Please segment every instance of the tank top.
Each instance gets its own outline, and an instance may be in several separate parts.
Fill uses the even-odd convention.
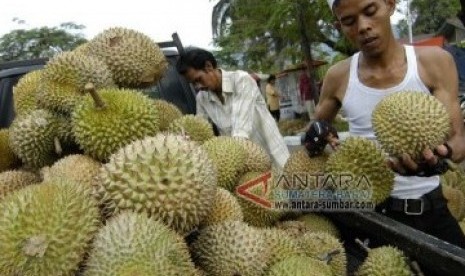
[[[358,74],[359,53],[354,54],[351,60],[348,86],[342,102],[341,110],[343,114],[347,119],[349,124],[349,135],[365,137],[377,143],[375,135],[372,128],[371,117],[372,112],[377,104],[385,97],[395,92],[410,90],[420,91],[430,94],[429,90],[420,78],[418,73],[417,62],[414,47],[406,44],[405,47],[408,68],[403,80],[398,84],[392,87],[384,89],[379,89],[368,87],[359,81]],[[439,176],[426,177],[408,176],[402,176],[396,173],[394,181],[394,186],[390,196],[403,199],[410,198],[418,198],[436,188],[439,184]]]

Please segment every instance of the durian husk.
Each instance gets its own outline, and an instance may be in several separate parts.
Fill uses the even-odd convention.
[[[167,131],[176,134],[180,134],[188,136],[192,140],[200,143],[201,144],[206,141],[214,137],[214,133],[213,128],[209,121],[197,115],[188,114],[180,117],[171,122],[168,127]]]
[[[39,70],[30,71],[24,75],[19,79],[17,84],[13,88],[13,100],[15,112],[16,116],[24,115],[33,110],[38,109],[37,104],[37,94],[39,90],[39,85],[41,81],[41,74],[43,70],[39,68]]]
[[[304,248],[300,245],[298,240],[290,236],[286,231],[272,227],[274,228],[263,228],[263,233],[265,237],[270,256],[269,255],[268,266],[272,266],[277,263],[289,257],[296,256],[306,256]]]
[[[190,258],[188,246],[180,236],[161,221],[149,217],[147,213],[141,212],[125,211],[108,220],[95,236],[83,276],[92,276],[115,275],[127,276],[138,275],[166,275],[170,276],[183,275],[197,275],[198,272]]]
[[[99,33],[89,41],[87,46],[90,53],[103,60],[111,70],[114,80],[119,87],[136,89],[149,87],[157,83],[163,76],[168,67],[168,62],[158,44],[148,36],[136,30],[120,27],[111,27]]]
[[[290,235],[297,236],[304,234],[308,232],[312,233],[319,232],[324,232],[329,234],[337,238],[340,238],[340,231],[332,221],[326,217],[320,214],[316,213],[308,213],[299,216],[292,220],[288,220],[280,221],[276,223],[276,227],[289,231]]]
[[[57,147],[60,143],[61,134],[59,131],[61,127],[61,122],[58,116],[44,109],[37,109],[23,116],[19,116],[14,119],[9,129],[9,140],[10,146],[16,156],[20,158],[23,164],[32,169],[39,169],[44,166],[50,165],[60,158],[62,153]]]
[[[5,171],[0,173],[0,200],[7,195],[13,192],[21,189],[29,185],[36,184],[42,181],[41,177],[39,175],[32,172],[21,170],[11,170]]]
[[[460,190],[447,185],[442,185],[442,190],[444,198],[447,200],[447,205],[449,210],[454,218],[458,221],[462,220],[465,216],[465,197],[462,191],[460,191]]]
[[[237,189],[234,193],[241,207],[244,218],[242,219],[250,225],[257,227],[267,227],[271,226],[281,218],[283,214],[283,210],[278,210],[274,208],[273,200],[274,196],[274,185],[271,184],[272,179],[266,186],[261,184],[250,188],[247,191],[257,197],[270,202],[270,206],[268,207],[262,205],[249,198],[244,198]],[[259,177],[264,174],[260,172],[248,172],[239,179],[237,186],[243,185],[247,182]]]
[[[110,156],[121,148],[133,141],[139,139],[149,136],[153,136],[157,134],[159,130],[159,115],[157,110],[153,108],[151,100],[145,95],[135,90],[127,89],[102,89],[91,93],[97,93],[96,97],[100,98],[103,101],[104,107],[99,107],[96,100],[89,94],[82,98],[81,104],[76,107],[72,115],[72,128],[76,141],[85,154],[101,162],[107,162]]]
[[[414,275],[409,266],[407,258],[402,251],[392,246],[383,246],[374,249],[370,249],[367,257],[355,273],[356,276],[390,275],[403,276],[412,276]]]
[[[212,160],[216,167],[217,173],[217,180],[218,186],[226,189],[231,192],[234,192],[242,172],[244,171],[247,154],[242,144],[232,137],[226,136],[216,136],[203,143],[202,146],[206,151],[210,159]]]
[[[238,141],[244,148],[246,152],[247,156],[246,158],[244,170],[242,174],[249,172],[266,172],[272,169],[272,163],[271,158],[267,151],[259,144],[251,140],[240,137],[234,137],[234,139]]]
[[[347,275],[347,258],[344,246],[335,236],[330,234],[326,232],[307,232],[297,239],[298,243],[303,249],[308,256],[318,259],[324,260],[328,263],[331,268],[333,275],[338,275],[343,276]]]
[[[216,190],[216,174],[215,167],[205,151],[196,143],[181,136],[158,134],[155,136],[137,140],[120,149],[110,157],[110,161],[102,166],[99,176],[98,196],[100,201],[104,204],[107,212],[115,214],[123,210],[144,211],[154,217],[163,221],[169,226],[182,234],[186,234],[196,228],[210,213]]]
[[[339,192],[345,196],[340,199],[352,202],[365,202],[369,207],[369,204],[376,205],[386,200],[390,195],[394,185],[394,180],[395,174],[387,165],[385,152],[376,145],[376,143],[366,138],[353,136],[345,139],[336,152],[332,153],[326,162],[325,169],[326,174],[325,181],[325,187],[330,187],[336,196]]]
[[[160,131],[167,131],[170,124],[177,119],[183,116],[182,112],[177,106],[172,103],[162,99],[155,99],[154,98],[153,103],[159,114],[159,127]]]
[[[426,149],[433,149],[446,141],[451,127],[450,120],[450,116],[444,104],[434,96],[429,94],[417,91],[400,91],[389,95],[379,102],[373,111],[372,116],[373,129],[377,139],[385,151],[392,156],[399,157],[403,154],[408,154],[415,161],[420,161],[423,157],[423,151]]]
[[[97,202],[91,197],[89,188],[63,179],[55,180],[34,185],[30,185],[8,195],[0,201],[0,243],[2,247],[0,254],[0,270],[3,275],[28,275],[32,276],[61,275],[75,275],[89,247],[89,243],[100,226]]]
[[[100,162],[86,155],[80,154],[73,154],[62,158],[54,163],[53,165],[41,168],[41,173],[44,180],[59,177],[59,178],[64,177],[79,184],[84,185],[88,187],[92,187],[96,185],[97,177],[103,164]]]
[[[200,226],[203,227],[220,223],[227,221],[243,221],[243,216],[242,209],[236,197],[230,192],[222,188],[217,186],[216,189],[215,197],[213,201],[211,210],[209,215],[205,217]]]
[[[103,61],[95,57],[87,55],[74,51],[66,51],[55,55],[46,65],[43,70],[41,80],[38,97],[38,106],[49,110],[55,112],[67,114],[71,114],[75,107],[81,100],[82,96],[86,95],[85,87],[87,83],[92,83],[96,89],[111,88],[116,87],[109,69]]]
[[[21,160],[19,158],[14,152],[11,146],[10,139],[9,141],[9,136],[10,130],[6,128],[7,129],[0,129],[0,153],[1,151],[0,158],[0,172],[1,172],[13,169],[17,167],[21,164]]]
[[[283,177],[280,182],[280,186],[284,189],[300,190],[305,189],[317,189],[322,184],[318,181],[324,179],[325,165],[326,161],[328,160],[329,154],[325,153],[322,155],[310,158],[305,149],[299,149],[299,150],[292,152],[283,169]]]
[[[228,221],[221,223],[206,227],[200,230],[197,238],[190,246],[192,256],[195,264],[211,276],[238,275],[250,276],[255,275],[263,275],[266,271],[269,258],[269,253],[266,240],[262,232],[257,228],[250,226],[243,222],[235,221]]]
[[[332,272],[329,265],[322,261],[310,257],[304,256],[291,256],[270,267],[270,270],[267,276],[333,276]]]

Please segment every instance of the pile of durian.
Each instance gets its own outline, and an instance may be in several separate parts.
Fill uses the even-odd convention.
[[[91,275],[199,275],[243,276],[276,275],[348,275],[348,261],[340,231],[324,214],[266,208],[241,197],[236,188],[241,184],[271,171],[273,184],[281,176],[322,171],[326,173],[350,172],[355,175],[370,174],[374,183],[373,192],[378,202],[387,196],[392,186],[393,175],[385,168],[381,151],[366,139],[349,139],[337,153],[312,159],[302,151],[294,152],[282,172],[274,167],[268,153],[257,144],[245,139],[215,136],[210,122],[197,116],[183,113],[175,105],[163,100],[150,98],[141,91],[155,84],[164,76],[168,63],[158,45],[147,36],[134,30],[116,27],[105,30],[75,50],[58,54],[49,61],[44,68],[24,75],[14,88],[15,119],[9,128],[0,130],[0,275],[10,276]],[[385,246],[368,250],[368,255],[357,271],[357,275],[412,275],[409,260],[400,249]],[[269,185],[267,189],[258,186],[251,190],[257,197],[273,199],[273,189],[286,188],[285,185]]]

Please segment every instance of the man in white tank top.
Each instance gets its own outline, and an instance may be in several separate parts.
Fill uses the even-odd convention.
[[[431,149],[425,150],[424,159],[434,169],[440,158],[446,156],[456,163],[465,160],[465,137],[462,117],[458,99],[458,78],[453,57],[439,47],[426,47],[416,48],[402,45],[395,40],[391,28],[390,17],[395,11],[395,0],[327,0],[337,20],[337,24],[342,32],[360,51],[350,58],[340,62],[330,68],[323,82],[320,100],[314,117],[321,122],[332,122],[341,108],[348,120],[350,134],[376,140],[371,123],[371,114],[376,104],[386,96],[396,91],[410,89],[432,94],[445,104],[450,114],[452,129],[447,145],[438,145],[436,156]],[[396,174],[395,183],[391,197],[377,209],[390,217],[449,242],[465,248],[465,238],[456,221],[447,208],[447,202],[443,197],[438,174],[427,177],[402,175],[407,171],[416,171],[419,167],[409,156],[389,163]],[[427,203],[419,210],[405,212],[403,204],[407,202],[415,203],[420,200]],[[336,150],[339,142],[334,135],[328,135],[327,141]]]

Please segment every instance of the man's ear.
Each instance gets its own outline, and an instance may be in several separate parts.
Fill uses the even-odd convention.
[[[206,71],[213,70],[214,68],[211,62],[210,61],[206,61],[205,63],[204,70]]]
[[[396,9],[396,0],[385,0],[387,5],[388,5],[388,6],[390,13],[391,16],[395,13]]]

